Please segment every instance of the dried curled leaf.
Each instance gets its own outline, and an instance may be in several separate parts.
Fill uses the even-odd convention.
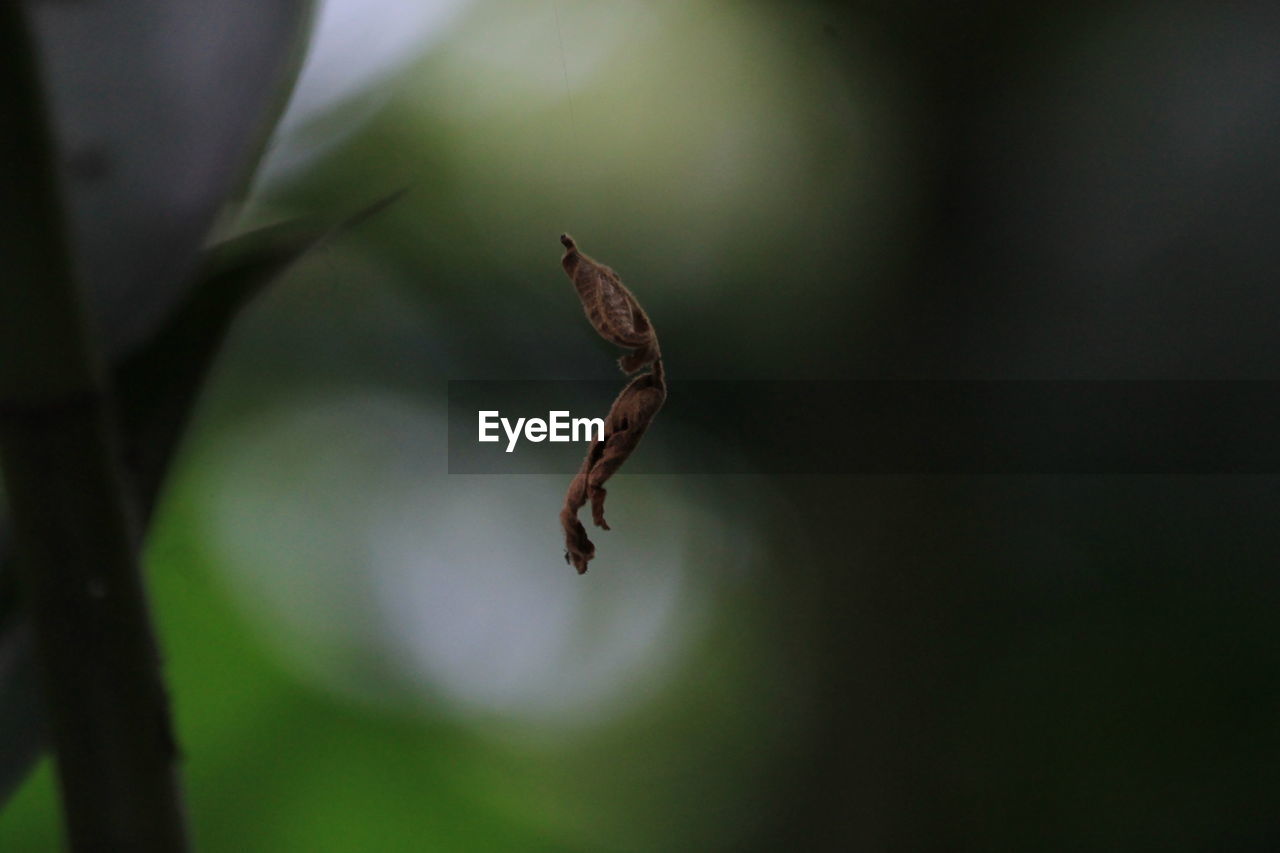
[[[574,284],[587,316],[600,335],[611,342],[635,350],[620,361],[623,370],[630,374],[651,363],[652,369],[633,378],[614,401],[606,419],[603,439],[592,442],[581,468],[569,487],[561,513],[566,545],[566,559],[581,575],[595,555],[595,548],[578,517],[578,512],[587,502],[591,502],[593,523],[603,529],[610,529],[604,518],[605,483],[631,455],[666,398],[665,376],[656,334],[647,316],[632,293],[623,285],[614,271],[582,254],[567,234],[560,238],[567,250],[561,263]]]
[[[615,271],[582,253],[568,234],[562,234],[560,240],[566,250],[561,263],[566,273],[573,282],[587,317],[600,335],[612,343],[635,351],[619,360],[624,373],[631,374],[660,357],[656,335],[647,316],[632,293],[624,286]]]

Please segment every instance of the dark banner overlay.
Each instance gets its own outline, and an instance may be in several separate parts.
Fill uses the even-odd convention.
[[[666,405],[621,473],[678,474],[1280,474],[1280,381],[892,381],[671,381]],[[572,473],[579,468],[588,442],[532,441],[522,429],[513,447],[499,417],[513,429],[519,418],[549,420],[551,411],[568,412],[567,418],[603,418],[626,379],[604,381],[449,381],[448,471],[453,474]],[[480,411],[491,411],[493,442],[478,442]]]

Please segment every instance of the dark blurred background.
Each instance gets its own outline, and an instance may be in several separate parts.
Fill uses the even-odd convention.
[[[610,486],[611,524],[585,578],[561,562],[562,474],[450,476],[445,461],[449,379],[614,379],[614,351],[591,332],[558,263],[561,230],[620,272],[653,317],[672,379],[1279,379],[1280,8],[1271,3],[940,3],[332,2],[325,5],[303,80],[234,230],[299,214],[341,214],[407,184],[403,200],[306,259],[243,316],[224,352],[174,474],[146,555],[184,746],[194,833],[202,850],[273,851],[1081,850],[1260,851],[1280,847],[1280,646],[1276,477],[1259,475],[793,476],[621,475]],[[47,761],[0,816],[0,850],[51,850],[58,833]],[[1151,432],[1195,435],[1213,408],[1191,406],[1184,421],[1150,423]],[[670,407],[652,427],[699,447],[700,435]],[[838,422],[829,435],[795,434],[791,442],[840,441]],[[753,454],[717,443],[706,453]]]

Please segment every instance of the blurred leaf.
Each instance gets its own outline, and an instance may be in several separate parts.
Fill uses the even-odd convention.
[[[316,249],[392,204],[407,191],[403,189],[379,199],[334,226],[296,220],[256,230],[213,247],[207,252],[202,274],[184,302],[145,345],[131,354],[115,371],[122,439],[140,510],[146,519],[150,519],[170,464],[208,370],[235,317],[246,304],[308,251]],[[31,769],[42,747],[39,693],[29,631],[13,590],[6,520],[0,515],[0,803],[4,802]]]
[[[196,269],[201,245],[221,207],[246,179],[299,66],[310,16],[311,0],[231,0],[213,4],[198,0],[119,0],[110,4],[28,2],[24,4],[33,27],[65,188],[69,238],[79,272],[90,295],[101,341],[110,353],[137,342],[181,298],[182,284]]]
[[[144,346],[129,355],[116,372],[120,416],[127,465],[135,477],[135,485],[143,499],[144,515],[149,515],[170,460],[183,431],[212,360],[239,310],[259,292],[322,238],[324,232],[315,227],[293,222],[264,228],[210,249],[198,282],[157,333]]]
[[[206,374],[231,325],[243,307],[302,256],[384,209],[407,192],[403,189],[379,199],[334,226],[301,219],[258,229],[212,247],[206,254],[199,280],[178,308],[144,346],[130,354],[115,372],[127,462],[132,470],[146,517],[150,514],[173,453],[180,440]]]

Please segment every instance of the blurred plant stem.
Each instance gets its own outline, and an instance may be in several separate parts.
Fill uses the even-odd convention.
[[[111,395],[99,357],[89,341],[85,313],[66,246],[53,150],[29,31],[19,4],[0,3],[0,98],[7,121],[0,139],[0,456],[9,499],[23,598],[34,624],[70,850],[175,851],[188,847],[168,705],[137,558],[138,545],[122,480],[117,440],[108,411]]]

